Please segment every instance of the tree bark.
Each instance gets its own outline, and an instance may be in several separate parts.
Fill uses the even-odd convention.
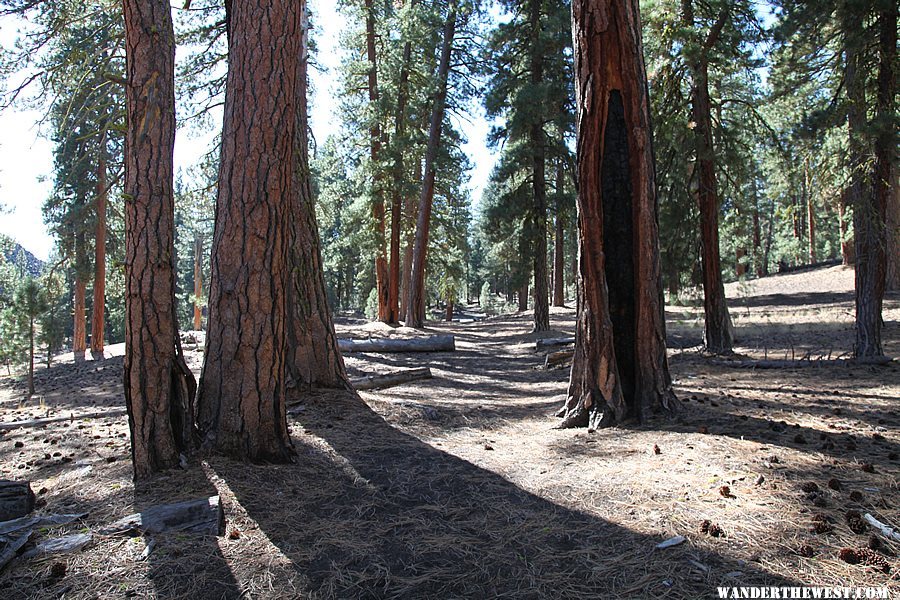
[[[199,232],[195,232],[193,255],[194,253],[194,292],[193,315],[193,329],[198,332],[202,327],[202,296],[203,292],[202,277],[202,263],[201,259],[203,248],[203,239]]]
[[[28,382],[28,394],[29,398],[35,394],[34,377],[34,356],[35,344],[34,340],[35,320],[32,315],[29,319],[29,359]]]
[[[303,1],[302,55],[299,64],[297,102],[297,144],[295,153],[300,165],[294,169],[291,241],[291,286],[289,292],[288,371],[295,386],[348,389],[349,385],[343,359],[340,352],[327,299],[319,231],[316,221],[314,200],[311,187],[308,152],[308,131],[307,82],[309,49],[308,38],[309,28]]]
[[[816,264],[817,260],[816,245],[816,231],[815,210],[811,184],[811,174],[808,156],[804,163],[804,186],[806,193],[808,237],[808,256],[810,264]]]
[[[303,31],[302,18],[305,3],[291,0],[256,1],[233,3],[229,12],[229,56],[214,237],[212,247],[205,360],[198,401],[198,418],[205,445],[232,456],[253,461],[287,462],[294,454],[287,425],[285,399],[289,357],[288,348],[290,302],[292,222],[297,203],[295,181],[301,177],[297,144],[299,81]]]
[[[760,215],[758,201],[758,197],[755,197],[755,202],[753,216],[753,258],[755,265],[756,276],[762,278],[764,273],[761,250],[761,232]]]
[[[886,291],[900,291],[900,182],[898,182],[898,170],[895,166],[892,172],[892,192],[888,200],[887,213],[887,239],[886,248],[887,252],[886,281],[885,287]]]
[[[595,428],[647,417],[652,413],[677,411],[666,358],[664,308],[660,269],[655,174],[646,73],[643,60],[638,0],[573,0],[573,25],[576,83],[579,243],[578,308],[575,351],[561,427],[587,426]]]
[[[549,331],[550,327],[547,256],[547,221],[545,139],[542,116],[535,115],[535,121],[531,124],[529,133],[532,150],[532,179],[533,201],[532,209],[534,297],[533,332]],[[532,0],[529,4],[529,24],[531,40],[530,49],[530,77],[532,86],[537,90],[543,83],[543,49],[541,45],[541,12],[543,1]]]
[[[565,307],[565,259],[564,242],[565,236],[562,205],[564,178],[563,168],[561,160],[557,165],[555,190],[557,195],[556,202],[554,247],[553,306],[558,307]]]
[[[94,268],[91,346],[92,355],[94,359],[102,359],[104,350],[105,322],[105,299],[107,219],[106,214],[108,187],[107,180],[106,135],[105,131],[101,131],[99,143],[99,152],[97,170],[96,203],[95,253]]]
[[[418,209],[417,222],[409,288],[409,298],[406,309],[406,326],[424,328],[425,306],[425,272],[432,205],[434,195],[435,175],[435,164],[440,144],[450,66],[450,61],[455,34],[457,13],[455,0],[451,4],[443,30],[440,62],[437,70],[438,90],[435,96],[431,117],[421,192]]]
[[[367,83],[372,122],[370,126],[370,157],[372,173],[372,212],[375,223],[376,253],[375,264],[376,290],[378,301],[377,317],[380,322],[391,323],[389,272],[385,248],[386,230],[384,201],[382,196],[383,190],[380,164],[379,164],[383,141],[378,105],[379,97],[375,26],[375,18],[373,0],[365,0],[366,52],[369,65]]]
[[[76,224],[75,243],[75,274],[73,308],[73,352],[75,362],[80,362],[84,360],[87,346],[86,323],[86,284],[87,272],[89,268],[86,264],[87,260],[86,255],[84,233],[77,230],[78,226]]]
[[[394,150],[392,190],[390,252],[388,294],[388,323],[398,323],[401,318],[401,272],[400,243],[402,227],[403,194],[405,169],[403,155],[404,134],[407,117],[406,112],[409,93],[409,78],[411,59],[411,42],[407,39],[404,43],[397,89],[397,102],[394,127]],[[411,0],[410,7],[414,7],[417,1]]]
[[[733,347],[733,330],[727,306],[722,278],[719,244],[719,201],[712,133],[711,107],[708,78],[708,52],[716,42],[728,17],[727,4],[720,13],[716,22],[700,46],[697,58],[690,66],[692,78],[691,95],[692,118],[694,125],[696,159],[699,173],[699,188],[697,194],[700,212],[705,323],[705,343],[708,351],[718,354],[731,352]],[[682,0],[684,25],[692,31],[695,27],[692,0]]]
[[[896,54],[898,9],[895,2],[885,2],[879,13],[879,67],[876,106],[876,131],[874,143],[875,162],[870,190],[860,194],[854,207],[854,228],[856,244],[856,336],[855,357],[860,358],[884,356],[881,337],[883,300],[886,284],[886,235],[887,209],[892,191],[892,169],[896,154],[895,112],[894,108],[895,86],[894,65]],[[847,81],[851,115],[862,126],[857,128],[851,120],[851,136],[865,126],[865,102],[864,81],[858,72],[859,56],[854,48],[855,76]],[[851,153],[862,148],[851,141]],[[855,165],[862,165],[862,155]],[[849,18],[845,25],[850,28]]]
[[[179,465],[181,453],[187,453],[192,445],[195,381],[183,358],[178,334],[175,298],[173,161],[175,130],[174,74],[175,44],[170,5],[166,0],[124,0],[127,87],[126,92],[128,127],[125,142],[125,206],[126,298],[124,384],[132,441],[132,455],[135,479],[144,478],[157,471]]]
[[[527,278],[526,279],[521,286],[518,293],[518,312],[524,312],[528,310],[528,302],[529,282]]]

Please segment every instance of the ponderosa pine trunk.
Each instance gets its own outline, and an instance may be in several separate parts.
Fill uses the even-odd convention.
[[[755,264],[755,272],[757,277],[763,277],[764,272],[762,263],[761,248],[761,229],[759,208],[758,201],[758,197],[755,197],[755,202],[753,216],[753,260]]]
[[[705,343],[708,351],[716,354],[729,353],[733,350],[733,329],[727,306],[722,277],[719,243],[719,200],[712,132],[711,106],[708,77],[708,53],[717,41],[729,15],[729,9],[726,4],[703,42],[698,42],[697,54],[690,67],[692,79],[691,86],[691,103],[699,186],[697,192],[700,214],[700,226],[702,253],[701,259],[705,318]],[[696,28],[692,0],[682,0],[684,26],[692,31]]]
[[[565,307],[565,262],[564,241],[565,237],[563,215],[562,200],[564,180],[564,175],[562,162],[557,162],[555,188],[556,196],[554,250],[553,307]]]
[[[886,248],[887,252],[886,281],[885,287],[886,291],[900,291],[900,182],[898,182],[898,170],[895,166],[892,172],[892,192],[889,198],[887,209],[887,241]]]
[[[193,315],[193,329],[198,332],[202,327],[202,296],[203,292],[202,277],[202,262],[203,238],[199,232],[195,232],[193,253],[194,263],[194,292]]]
[[[175,42],[170,5],[167,0],[124,0],[125,23],[127,131],[125,142],[125,180],[124,189],[126,297],[124,379],[125,399],[129,417],[135,478],[140,479],[160,470],[177,466],[181,456],[192,448],[195,381],[183,358],[178,331],[175,297],[173,159],[175,132],[174,68]]]
[[[405,172],[403,149],[398,145],[404,142],[405,125],[407,118],[407,107],[409,92],[409,79],[412,45],[407,39],[404,43],[399,76],[397,86],[397,102],[394,127],[394,145],[398,146],[395,151],[392,169],[392,187],[390,249],[388,295],[388,323],[398,323],[402,317],[401,296],[402,291],[400,247],[402,227],[404,178]],[[411,0],[410,7],[414,7],[417,1]]]
[[[855,355],[858,359],[884,356],[881,337],[882,327],[882,308],[886,282],[887,209],[892,191],[892,169],[896,154],[896,144],[894,100],[896,93],[894,71],[897,37],[897,4],[887,1],[879,11],[879,67],[876,106],[876,131],[874,143],[875,161],[871,185],[854,206],[854,228],[856,244],[856,335]],[[855,77],[847,82],[851,108],[861,125],[865,126],[864,83],[857,70]]]
[[[33,316],[29,316],[29,358],[28,381],[28,397],[30,398],[35,394],[34,375],[34,356],[35,344],[34,340],[35,320]]]
[[[518,303],[518,312],[524,312],[528,310],[529,286],[529,282],[527,277],[520,287],[519,291],[517,295]]]
[[[808,256],[810,264],[816,264],[817,260],[816,245],[816,231],[815,208],[812,191],[811,173],[810,171],[809,158],[807,157],[804,163],[804,188],[806,193],[808,240]]]
[[[304,1],[302,10],[303,20],[302,53],[298,67],[296,155],[300,166],[294,170],[291,242],[291,286],[289,290],[288,371],[294,386],[350,389],[349,382],[335,332],[327,297],[321,253],[321,246],[315,214],[315,206],[312,192],[308,153],[308,134],[307,83],[309,50],[308,37],[309,30]]]
[[[105,131],[101,131],[99,143],[95,208],[96,212],[94,273],[93,284],[93,299],[91,325],[91,352],[94,359],[102,359],[104,355],[105,319],[105,297],[107,220],[106,216],[107,206],[107,180],[106,135]]]
[[[370,157],[372,172],[372,213],[375,224],[375,237],[376,247],[375,270],[377,302],[377,317],[380,322],[391,323],[389,277],[389,267],[385,251],[386,233],[385,210],[380,159],[383,142],[381,125],[377,107],[379,100],[378,76],[374,9],[372,0],[365,0],[366,54],[369,65],[367,81],[369,104],[372,112],[370,128]]]
[[[549,331],[550,327],[547,254],[547,221],[545,139],[542,117],[537,115],[535,122],[531,123],[529,133],[532,155],[532,216],[534,296],[533,332]],[[543,3],[539,0],[531,0],[529,7],[530,51],[530,80],[534,89],[539,89],[543,82],[543,49],[540,44],[541,30],[541,11]]]
[[[437,73],[438,87],[434,100],[430,122],[429,135],[426,150],[422,184],[418,208],[417,221],[409,287],[409,298],[407,302],[405,320],[406,327],[424,328],[425,312],[425,273],[430,224],[435,182],[435,164],[440,144],[452,50],[456,27],[456,0],[451,3],[443,30],[440,60]]]
[[[74,284],[73,311],[73,343],[72,341],[73,353],[75,362],[79,362],[84,361],[85,357],[87,343],[86,338],[86,284],[84,277],[77,273]]]
[[[579,246],[578,310],[575,348],[567,401],[561,412],[561,427],[587,426],[594,428],[647,418],[651,413],[677,411],[667,364],[664,310],[660,270],[655,175],[646,74],[643,61],[638,0],[574,0],[572,5],[576,84]]]
[[[198,418],[204,445],[231,456],[254,461],[285,462],[294,456],[286,418],[286,390],[289,356],[288,348],[290,311],[292,220],[297,203],[295,185],[299,172],[298,139],[298,77],[301,70],[304,3],[291,0],[232,2],[228,11],[228,64],[214,237],[212,245],[205,360],[198,399]]]

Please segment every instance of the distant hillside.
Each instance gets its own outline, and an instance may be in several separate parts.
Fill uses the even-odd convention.
[[[39,259],[15,241],[7,236],[0,234],[0,251],[2,251],[3,258],[9,263],[19,268],[23,269],[26,274],[35,277],[40,275],[44,267],[45,263]]]

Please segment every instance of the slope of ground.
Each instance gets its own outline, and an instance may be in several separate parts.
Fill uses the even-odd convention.
[[[148,539],[98,535],[79,553],[15,563],[0,576],[0,586],[14,597],[317,598],[476,598],[717,597],[716,586],[776,585],[885,586],[900,594],[894,546],[885,543],[891,574],[838,559],[842,547],[866,547],[873,530],[855,534],[847,525],[847,511],[868,512],[895,526],[899,525],[900,367],[816,366],[787,370],[736,369],[712,362],[698,351],[703,325],[697,308],[669,307],[670,363],[682,410],[675,419],[595,432],[553,429],[568,377],[567,369],[543,370],[543,354],[535,352],[529,314],[508,315],[478,322],[431,325],[426,333],[455,333],[457,352],[432,354],[353,354],[346,361],[352,376],[428,364],[436,378],[360,396],[327,393],[299,394],[289,412],[298,460],[291,466],[250,466],[214,457],[184,472],[173,472],[136,487],[131,483],[125,418],[78,419],[38,429],[14,429],[0,436],[1,477],[31,479],[46,513],[88,512],[82,522],[48,532],[96,531],[102,524],[156,502],[220,493],[226,508],[228,535],[215,540],[160,535],[147,560],[140,558]],[[838,357],[852,345],[852,273],[838,267],[729,286],[741,354],[751,357]],[[121,407],[121,358],[75,365],[65,361],[38,374],[37,385],[44,402],[19,407],[20,388],[7,382],[0,393],[0,421]],[[884,338],[888,353],[900,355],[900,296],[888,297]],[[412,336],[422,333],[371,324],[338,323],[341,337]],[[552,320],[557,332],[573,332],[574,310],[554,309]],[[677,534],[688,541],[664,551],[654,545]],[[706,520],[722,529],[718,537],[700,530]],[[192,366],[199,368],[201,352],[192,351]]]

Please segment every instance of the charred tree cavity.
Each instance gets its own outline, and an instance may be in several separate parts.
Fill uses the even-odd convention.
[[[629,154],[624,107],[620,90],[611,90],[609,100],[601,172],[601,188],[603,200],[603,234],[610,320],[612,324],[615,355],[619,371],[622,392],[627,400],[633,398],[635,390],[635,347],[636,343],[635,310],[634,235],[632,190],[629,172]]]
[[[573,0],[573,18],[577,105],[578,260],[576,340],[567,400],[558,414],[562,419],[559,427],[604,427],[641,420],[655,413],[671,413],[677,410],[666,359],[664,310],[659,250],[658,213],[646,74],[642,56],[638,0]]]

